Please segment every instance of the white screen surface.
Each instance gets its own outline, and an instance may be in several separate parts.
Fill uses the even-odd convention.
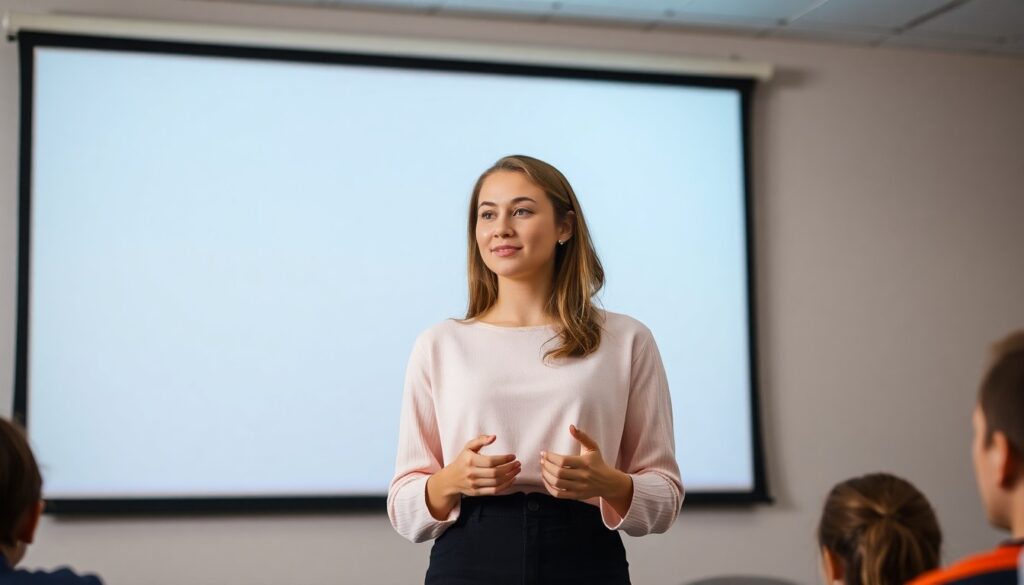
[[[553,163],[572,181],[607,273],[602,306],[634,316],[651,328],[661,350],[672,392],[678,458],[687,491],[748,491],[754,486],[741,98],[738,90],[591,80],[50,48],[36,48],[34,77],[28,390],[28,429],[44,473],[46,498],[198,497],[384,494],[393,473],[404,370],[415,336],[431,324],[466,311],[465,224],[470,189],[479,173],[505,154],[525,153]]]

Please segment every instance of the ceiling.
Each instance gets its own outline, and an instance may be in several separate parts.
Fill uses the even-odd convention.
[[[975,53],[989,53],[1024,57],[1024,0],[562,0],[552,1],[530,0],[227,0],[241,3],[398,11],[434,15],[469,15],[549,22],[591,22],[651,30],[703,30],[745,34],[760,37],[795,38],[869,46],[905,47]]]

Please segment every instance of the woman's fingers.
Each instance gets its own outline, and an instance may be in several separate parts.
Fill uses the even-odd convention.
[[[542,476],[545,482],[551,486],[560,490],[578,491],[585,487],[585,484],[582,482],[558,477],[549,472],[546,467],[542,467]]]
[[[495,488],[495,494],[499,494],[509,489],[514,483],[514,478],[503,484]]]
[[[547,483],[546,479],[544,479],[544,484],[545,488],[549,494],[557,498],[564,498],[563,492],[553,487]]]
[[[542,459],[546,459],[550,461],[555,465],[559,467],[577,468],[584,467],[589,465],[583,456],[574,456],[562,455],[545,451],[541,452]]]
[[[596,440],[591,437],[584,432],[573,425],[570,425],[570,432],[575,439],[581,443],[585,449],[593,451],[598,451],[599,447]]]
[[[496,495],[506,490],[513,485],[515,477],[500,485],[493,487],[482,488],[478,490],[475,490],[474,495]]]
[[[496,435],[481,435],[466,443],[464,448],[475,453],[485,446],[491,443],[496,439]]]
[[[498,486],[512,482],[517,477],[519,472],[517,470],[508,476],[504,476],[497,478],[484,478],[472,480],[472,485],[474,489],[486,488]]]
[[[521,463],[518,461],[512,461],[496,467],[476,467],[471,470],[468,475],[470,479],[487,478],[494,478],[503,477],[513,471],[518,472],[521,468]]]
[[[577,481],[585,481],[588,476],[587,471],[561,467],[558,466],[546,458],[541,458],[541,468],[556,478]]]
[[[579,481],[585,481],[589,476],[591,469],[590,464],[586,462],[577,460],[573,462],[574,458],[559,455],[546,452],[542,452],[541,459],[541,465],[546,468],[557,477],[571,479]]]
[[[476,453],[471,458],[471,463],[474,467],[483,468],[490,468],[495,467],[515,461],[516,457],[516,454],[486,456]]]
[[[542,477],[545,487],[549,494],[557,498],[564,499],[579,499],[578,493],[570,489],[565,489],[559,488],[551,484],[548,477],[542,469]]]
[[[482,455],[479,450],[491,444],[496,440],[496,435],[480,435],[466,443],[463,450],[451,465],[454,470],[456,490],[465,495],[491,495],[506,489],[512,485],[523,467],[514,454],[500,455]]]

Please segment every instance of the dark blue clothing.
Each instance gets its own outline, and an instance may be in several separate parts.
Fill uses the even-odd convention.
[[[79,575],[67,568],[62,568],[51,572],[47,571],[34,571],[12,568],[4,556],[0,554],[0,585],[102,585],[102,581],[95,575]]]
[[[436,539],[430,554],[430,562],[425,582],[430,585],[629,585],[630,581],[625,551],[618,531],[610,530],[603,523],[600,511],[596,506],[575,500],[559,499],[540,493],[517,493],[503,496],[462,497],[459,518]]]

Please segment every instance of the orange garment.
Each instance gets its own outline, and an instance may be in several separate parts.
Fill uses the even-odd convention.
[[[929,572],[912,581],[908,585],[951,585],[955,584],[986,585],[1016,585],[1018,581],[1018,565],[1024,540],[1018,540],[1005,543],[992,551],[975,555],[962,560],[949,567]]]

